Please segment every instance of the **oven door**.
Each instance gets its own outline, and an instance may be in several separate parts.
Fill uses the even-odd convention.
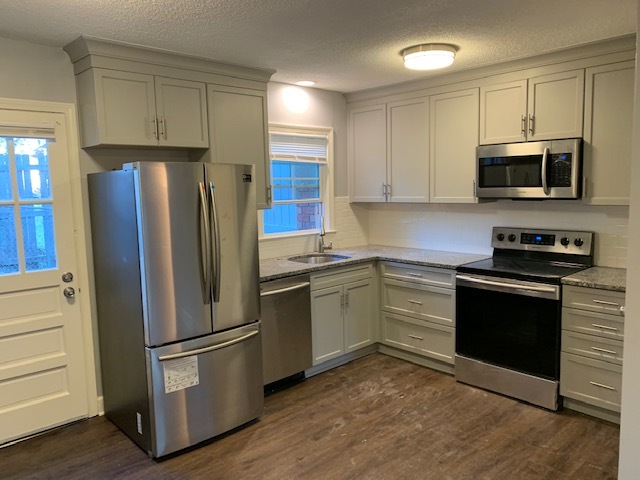
[[[531,375],[552,380],[559,380],[560,327],[561,309],[560,286],[479,275],[458,274],[456,284],[456,354]]]

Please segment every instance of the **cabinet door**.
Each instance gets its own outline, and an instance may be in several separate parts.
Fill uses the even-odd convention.
[[[628,205],[630,192],[631,150],[633,115],[634,81],[634,61],[619,63],[586,69],[586,85],[584,131],[584,174],[586,178],[586,190],[583,195],[585,203],[601,205]]]
[[[441,203],[476,203],[474,185],[476,172],[475,163],[479,131],[479,89],[472,89],[437,95],[430,97],[430,201]]]
[[[371,279],[361,281],[348,284],[344,286],[344,327],[345,353],[353,351],[375,343],[375,328],[374,330],[375,312],[374,307],[376,303],[373,297],[373,285]]]
[[[391,103],[387,105],[388,170],[389,200],[393,202],[421,202],[425,203],[429,201],[428,119],[428,98],[419,98],[406,101]]]
[[[533,78],[529,80],[528,95],[528,141],[581,137],[583,132],[584,70],[577,70]]]
[[[157,146],[158,142],[155,135],[156,129],[156,116],[154,86],[154,76],[96,68],[92,68],[88,74],[94,76],[96,118],[97,124],[97,135],[87,135],[83,129],[83,145],[88,146],[105,144],[116,145]],[[85,97],[84,93],[80,93],[79,102],[83,105],[93,105],[93,101]]]
[[[387,152],[386,141],[386,105],[377,105],[376,106],[364,107],[350,110],[349,115],[349,196],[351,202],[385,202],[384,187],[387,183],[386,168],[386,156]]]
[[[329,288],[317,290],[311,293],[312,328],[313,364],[317,365],[325,361],[338,357],[344,353],[343,307],[343,286],[338,286]]]
[[[158,132],[159,144],[163,146],[205,148],[209,147],[207,121],[206,87],[204,83],[161,77],[155,77],[155,88],[158,125]]]
[[[266,91],[209,85],[208,90],[209,124],[212,162],[244,164],[255,164],[257,202],[258,208],[269,208],[270,204],[269,192],[270,182],[268,147],[268,137],[267,104]]]
[[[527,80],[517,81],[487,86],[480,88],[480,144],[493,144],[519,142],[526,141],[527,88]]]

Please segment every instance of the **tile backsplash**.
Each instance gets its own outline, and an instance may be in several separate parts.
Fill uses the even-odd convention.
[[[503,201],[481,204],[350,204],[347,197],[336,197],[334,201],[334,220],[331,232],[327,233],[326,242],[332,241],[336,249],[366,244],[376,244],[470,253],[491,254],[490,238],[493,226],[506,226],[595,231],[594,257],[596,265],[625,268],[627,263],[628,221],[628,206],[589,206],[576,202],[549,201],[541,202],[521,202]],[[316,249],[317,235],[274,239],[261,239],[260,244],[260,258],[274,258],[310,252]]]

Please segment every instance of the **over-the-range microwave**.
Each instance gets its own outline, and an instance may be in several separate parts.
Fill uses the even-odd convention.
[[[582,138],[508,144],[479,146],[476,150],[476,196],[480,198],[509,199],[577,199],[581,197],[582,189]]]

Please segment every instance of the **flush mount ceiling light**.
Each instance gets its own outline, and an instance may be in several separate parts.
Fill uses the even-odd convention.
[[[306,87],[310,87],[315,85],[317,83],[314,81],[299,81],[294,83],[297,84],[295,85]]]
[[[442,68],[449,66],[453,63],[456,51],[455,47],[445,44],[421,44],[404,49],[400,54],[403,56],[405,67],[415,70],[430,70]]]

